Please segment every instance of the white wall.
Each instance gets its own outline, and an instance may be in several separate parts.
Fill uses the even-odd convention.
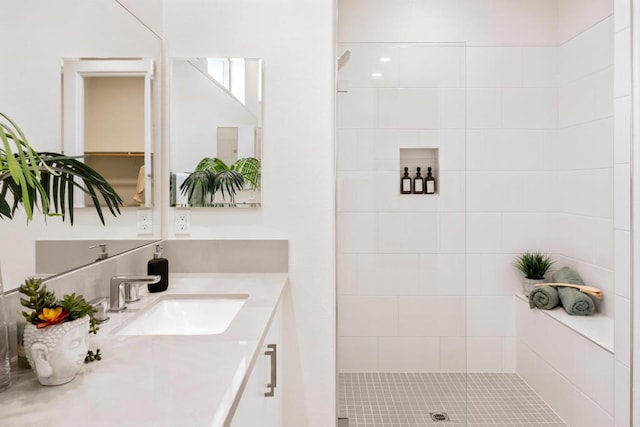
[[[285,365],[284,384],[286,425],[324,427],[335,423],[335,361],[334,162],[334,6],[330,1],[288,1],[264,2],[245,0],[230,2],[185,0],[166,0],[165,5],[165,50],[167,57],[263,57],[265,68],[264,105],[263,178],[262,208],[253,210],[217,209],[191,209],[191,237],[240,238],[287,238],[290,243],[290,286],[285,299]],[[174,209],[165,209],[164,229],[166,237],[173,237]],[[163,205],[168,205],[169,193],[165,189]],[[165,160],[164,170],[169,171]]]
[[[160,40],[113,0],[98,0],[91,2],[75,0],[61,0],[54,3],[44,1],[22,2],[4,2],[0,22],[5,39],[13,41],[4,44],[4,54],[0,60],[3,75],[0,84],[0,97],[3,101],[2,111],[14,119],[22,128],[31,144],[39,151],[61,151],[61,67],[63,58],[98,57],[149,57],[160,60],[161,44]],[[107,227],[103,227],[93,209],[78,209],[73,227],[57,218],[44,219],[38,216],[27,226],[22,213],[14,221],[0,220],[0,259],[6,290],[16,287],[28,276],[35,273],[35,239],[112,238],[137,238],[135,223],[136,219],[135,209],[128,209],[118,218],[106,217]],[[154,125],[153,138],[155,150],[159,150],[160,84],[162,77],[158,72],[153,85],[153,121]],[[156,224],[154,236],[160,237],[159,208],[153,213]],[[159,186],[156,186],[155,202],[159,203],[160,195]],[[160,168],[156,165],[155,176],[159,176]]]
[[[448,41],[465,42],[470,45],[489,46],[555,46],[557,42],[557,21],[558,17],[557,0],[466,0],[452,1],[448,0],[400,1],[372,0],[339,0],[339,16],[338,39],[340,43],[353,42],[439,42]]]

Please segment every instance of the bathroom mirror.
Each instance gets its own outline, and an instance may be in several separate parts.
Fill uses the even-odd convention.
[[[139,240],[126,240],[89,239],[85,240],[36,240],[35,276],[45,277],[58,274],[100,261],[114,255],[123,253],[156,241],[147,239]]]
[[[98,0],[88,3],[81,0],[57,0],[54,6],[36,5],[32,2],[7,2],[0,17],[0,25],[12,41],[5,43],[0,63],[3,73],[0,85],[1,110],[21,127],[30,143],[38,151],[63,152],[68,155],[85,153],[63,143],[64,121],[71,116],[64,112],[64,91],[70,83],[65,83],[65,62],[94,62],[94,79],[108,78],[119,83],[134,78],[126,92],[144,91],[149,83],[150,118],[143,132],[150,132],[150,149],[105,147],[86,151],[105,151],[108,155],[86,157],[91,160],[111,162],[111,152],[125,155],[119,159],[133,163],[129,168],[140,174],[140,166],[145,165],[143,203],[124,202],[126,205],[143,206],[153,220],[153,227],[140,234],[137,224],[138,209],[124,208],[118,217],[105,215],[105,226],[101,223],[93,208],[76,208],[74,214],[74,225],[55,217],[47,217],[36,214],[28,224],[22,212],[17,212],[15,220],[0,220],[0,235],[6,244],[0,245],[0,264],[5,291],[16,288],[26,277],[36,274],[36,240],[48,240],[62,253],[67,250],[62,241],[77,241],[84,257],[70,257],[56,268],[47,268],[46,274],[56,274],[87,264],[98,257],[95,249],[90,251],[87,246],[105,241],[115,241],[108,247],[109,257],[161,238],[161,210],[159,206],[150,208],[152,198],[158,200],[161,193],[160,185],[153,183],[152,175],[158,176],[161,167],[151,159],[151,153],[159,151],[161,144],[161,100],[162,18],[162,3],[142,0]],[[105,120],[97,119],[92,133],[101,133]],[[139,75],[107,75],[101,71],[128,72]],[[124,100],[107,99],[117,104],[124,112]],[[120,178],[118,174],[106,177],[113,185]],[[108,86],[98,85],[97,92],[111,92]],[[118,68],[112,66],[119,63],[130,67]],[[73,205],[81,206],[85,200],[80,200]],[[130,68],[135,62],[139,71]],[[82,91],[76,91],[76,101]],[[119,241],[128,241],[131,245],[125,245]],[[120,138],[110,140],[115,144]]]
[[[152,191],[145,190],[151,188],[152,170],[151,125],[151,86],[154,75],[154,61],[150,59],[66,59],[63,66],[63,148],[67,155],[82,156],[85,163],[103,175],[122,198],[124,207],[152,206]],[[74,206],[83,207],[90,202],[89,195],[76,192]]]
[[[170,205],[180,207],[259,207],[261,202],[261,172],[263,63],[259,58],[192,58],[188,59],[175,59],[171,60],[169,125]]]

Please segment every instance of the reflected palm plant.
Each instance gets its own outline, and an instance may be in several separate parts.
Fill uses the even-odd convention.
[[[80,190],[89,195],[102,223],[105,224],[104,215],[99,201],[102,197],[111,214],[115,216],[119,215],[122,200],[110,184],[96,171],[75,158],[52,152],[36,152],[29,144],[24,134],[17,124],[4,114],[0,112],[0,218],[12,219],[19,207],[23,208],[28,219],[32,219],[34,211],[38,209],[48,216],[60,216],[64,221],[68,215],[70,223],[73,224],[74,214],[74,192]]]
[[[229,167],[220,158],[205,158],[200,161],[193,172],[185,180],[180,187],[181,194],[188,196],[190,206],[214,206],[215,195],[219,190],[224,201],[228,195],[231,205],[235,204],[235,196],[238,191],[244,189],[247,183],[251,189],[257,189],[260,184],[260,160],[252,157],[239,159]]]

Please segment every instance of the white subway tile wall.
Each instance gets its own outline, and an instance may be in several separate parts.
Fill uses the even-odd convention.
[[[517,343],[517,371],[523,378],[559,415],[569,426],[613,426],[615,375],[614,355],[561,323],[538,311],[529,309],[528,304],[519,300],[516,305]]]
[[[434,349],[425,355],[427,370],[518,371],[569,425],[614,425],[628,425],[629,400],[610,396],[625,396],[629,389],[630,219],[630,0],[596,0],[586,5],[578,0],[526,1],[507,8],[507,2],[487,0],[450,3],[407,4],[351,0],[341,4],[339,39],[353,54],[338,76],[349,80],[350,92],[338,94],[338,110],[341,117],[354,105],[360,108],[338,128],[338,176],[340,188],[363,191],[342,201],[339,215],[369,214],[353,233],[338,234],[338,251],[351,265],[338,280],[354,280],[356,285],[338,284],[341,293],[364,301],[382,291],[396,310],[397,335],[367,335],[366,344],[339,350],[338,358],[350,361],[350,370],[377,370],[412,363],[405,354],[386,348],[382,365],[381,343],[430,343]],[[559,264],[575,268],[587,283],[600,287],[606,296],[598,311],[615,322],[615,359],[549,318],[527,329],[519,317],[516,335],[513,293],[519,291],[519,273],[512,268],[513,256],[528,249],[553,253]],[[439,195],[434,199],[399,196],[399,148],[438,147],[440,169],[455,171],[455,176],[440,172]],[[468,40],[467,48],[457,46],[400,48],[349,43],[357,41]],[[587,367],[568,359],[556,349],[570,342],[602,364],[601,375],[583,378]],[[414,20],[428,7],[430,22],[417,25]],[[459,323],[451,317],[462,307],[463,333],[458,337]],[[368,188],[363,181],[368,175],[349,175],[349,171],[374,173]],[[359,13],[366,6],[368,22],[357,25]],[[384,275],[380,269],[407,269],[396,275]],[[417,272],[418,288],[403,282]],[[372,315],[362,310],[349,316],[366,319]],[[372,77],[368,67],[375,65],[383,76]],[[387,24],[389,16],[402,19],[403,25]],[[359,367],[356,353],[361,352],[363,364]],[[449,16],[460,16],[460,21],[450,22]],[[358,181],[345,186],[343,179]],[[380,56],[390,61],[378,64]],[[452,313],[442,314],[442,305]]]

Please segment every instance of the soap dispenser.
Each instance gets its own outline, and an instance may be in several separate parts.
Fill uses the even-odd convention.
[[[148,275],[159,275],[161,278],[159,282],[155,283],[151,283],[147,284],[149,292],[153,293],[166,291],[168,287],[168,279],[169,271],[168,260],[162,257],[162,246],[158,244],[156,246],[156,251],[153,255],[153,259],[148,261],[147,270]]]
[[[89,247],[89,249],[91,249],[100,248],[100,252],[98,258],[94,261],[96,262],[101,261],[107,259],[109,255],[107,252],[107,244],[103,243],[95,245]]]

